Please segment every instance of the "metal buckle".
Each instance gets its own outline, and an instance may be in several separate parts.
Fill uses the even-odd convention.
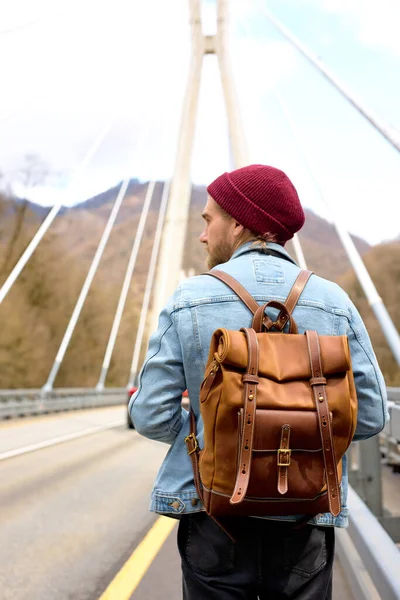
[[[189,435],[185,437],[184,441],[187,446],[187,450],[189,455],[196,451],[198,449],[199,445],[198,446],[198,441],[194,433],[190,433]],[[189,452],[189,446],[188,448],[189,443],[194,443],[194,447]]]
[[[291,450],[289,449],[284,449],[280,448],[277,452],[278,452],[277,465],[281,467],[287,467],[290,465],[291,455]]]

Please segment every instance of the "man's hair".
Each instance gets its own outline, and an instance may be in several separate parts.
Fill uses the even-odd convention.
[[[274,233],[266,232],[265,234],[261,236],[257,234],[254,234],[254,240],[253,245],[259,247],[257,248],[266,249],[267,247],[267,243],[275,243],[279,244],[283,246],[284,244],[285,243],[280,240],[278,235]]]
[[[248,241],[253,241],[253,245],[258,248],[263,249],[267,249],[267,243],[275,243],[279,244],[283,246],[285,244],[279,239],[279,235],[275,233],[267,232],[262,235],[256,233],[249,230],[253,238]],[[216,203],[217,209],[220,213],[223,218],[228,219],[235,219],[224,210],[220,205]]]
[[[218,211],[221,215],[223,218],[228,219],[232,219],[234,218],[222,208],[219,204],[215,202],[216,207]]]

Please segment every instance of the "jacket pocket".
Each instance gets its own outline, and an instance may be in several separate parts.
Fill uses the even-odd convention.
[[[329,550],[332,545],[330,541],[335,532],[331,528],[325,527],[308,526],[298,530],[292,529],[289,535],[284,537],[284,569],[306,578],[310,578],[320,571],[326,566],[329,556]]]

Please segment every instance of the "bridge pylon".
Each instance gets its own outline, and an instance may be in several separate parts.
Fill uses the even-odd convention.
[[[217,12],[216,33],[212,35],[204,35],[202,30],[201,11],[201,0],[189,0],[189,4],[192,46],[192,53],[187,84],[182,111],[175,163],[163,233],[155,283],[150,331],[154,331],[157,325],[157,318],[166,301],[172,294],[179,282],[187,225],[191,192],[191,182],[190,173],[193,150],[203,59],[206,54],[214,54],[218,61],[227,115],[232,158],[235,168],[248,164],[248,153],[234,84],[231,72],[226,40],[227,14],[227,0],[217,0]]]

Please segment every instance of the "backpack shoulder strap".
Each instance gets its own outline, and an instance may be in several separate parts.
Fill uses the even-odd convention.
[[[254,299],[238,281],[230,275],[220,270],[214,270],[203,274],[211,276],[222,281],[235,292],[253,314],[256,312],[259,307],[258,303]],[[307,282],[313,272],[306,270],[301,270],[293,285],[285,303],[290,315],[294,309]]]
[[[214,270],[203,274],[207,275],[212,276],[222,281],[235,292],[247,307],[254,315],[259,307],[258,303],[254,299],[247,291],[235,278],[228,274],[222,271],[218,270]]]
[[[308,270],[301,270],[293,285],[285,302],[285,305],[289,314],[293,314],[292,313],[295,307],[305,286],[313,272]]]

